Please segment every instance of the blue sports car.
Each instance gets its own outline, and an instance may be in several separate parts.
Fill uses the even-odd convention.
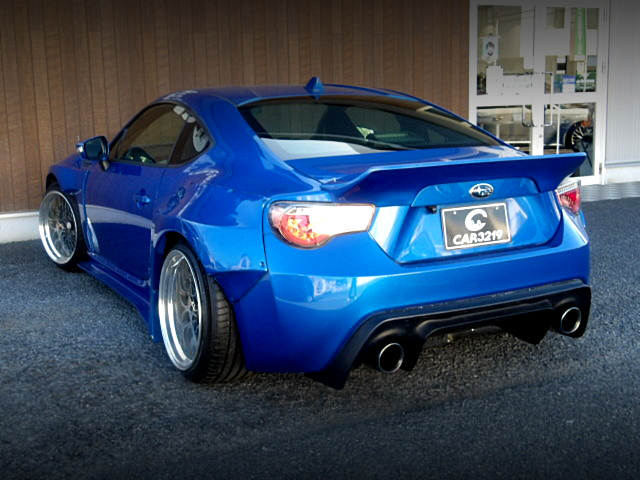
[[[428,336],[497,327],[533,344],[541,341],[549,329],[576,338],[584,333],[591,304],[589,244],[580,207],[579,183],[565,181],[585,159],[583,153],[529,157],[450,112],[415,97],[391,91],[350,86],[324,85],[316,76],[305,86],[224,87],[171,93],[143,109],[110,141],[98,136],[77,145],[78,152],[49,169],[38,223],[43,246],[51,260],[66,270],[82,269],[113,288],[138,307],[154,341],[163,341],[171,363],[192,381],[224,382],[242,377],[247,372],[302,372],[337,389],[343,387],[352,368],[369,362],[385,373],[414,367]]]

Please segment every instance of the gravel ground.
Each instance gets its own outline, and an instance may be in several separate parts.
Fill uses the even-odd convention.
[[[384,375],[364,366],[353,372],[344,391],[334,391],[303,376],[257,374],[244,381],[224,386],[201,386],[188,383],[172,368],[161,345],[151,342],[141,318],[130,304],[86,274],[64,273],[49,262],[37,241],[0,245],[0,478],[225,478],[381,478],[389,476],[415,478],[638,478],[640,470],[640,373],[639,361],[640,233],[640,198],[591,203],[584,205],[592,240],[594,297],[590,329],[579,341],[552,334],[536,347],[502,334],[466,339],[425,350],[414,372]]]

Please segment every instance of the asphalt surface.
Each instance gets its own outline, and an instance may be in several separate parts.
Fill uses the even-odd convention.
[[[414,372],[383,375],[365,366],[353,371],[345,390],[334,391],[303,376],[257,374],[241,382],[220,386],[204,386],[188,383],[172,368],[161,345],[151,342],[141,318],[130,304],[86,274],[68,274],[51,265],[37,241],[0,245],[0,478],[172,478],[547,478],[638,478],[640,474],[640,247],[640,198],[591,203],[584,205],[592,241],[594,299],[590,327],[583,338],[575,340],[550,333],[539,346],[531,346],[504,334],[464,339],[424,351]]]

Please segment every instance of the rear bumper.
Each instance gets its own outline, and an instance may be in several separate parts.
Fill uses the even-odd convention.
[[[572,221],[565,219],[554,238],[545,245],[502,252],[447,259],[413,265],[400,265],[390,259],[368,233],[347,235],[336,238],[320,249],[306,250],[292,248],[272,235],[265,235],[265,247],[269,272],[244,296],[234,303],[247,368],[255,371],[312,373],[345,371],[346,365],[354,366],[360,359],[352,350],[366,345],[378,324],[407,317],[422,325],[422,317],[445,312],[445,316],[437,316],[438,322],[416,328],[415,338],[419,341],[447,324],[455,328],[478,321],[489,311],[489,324],[497,318],[493,308],[498,305],[498,311],[505,303],[522,302],[533,307],[511,306],[505,315],[522,319],[518,314],[554,310],[563,299],[588,289],[590,264],[588,240],[585,231]],[[546,332],[552,321],[541,321],[540,329]],[[472,318],[463,313],[470,309],[474,310]],[[579,293],[580,303],[588,296]]]
[[[530,343],[539,343],[552,325],[557,324],[563,313],[573,306],[579,308],[582,314],[580,325],[570,336],[579,337],[585,332],[590,309],[591,289],[580,280],[564,282],[488,296],[386,312],[372,316],[366,319],[324,371],[309,374],[313,378],[335,388],[343,388],[350,370],[364,362],[370,355],[389,343],[400,343],[406,351],[402,368],[406,370],[413,369],[427,337],[433,334],[446,333],[490,326],[496,326]]]

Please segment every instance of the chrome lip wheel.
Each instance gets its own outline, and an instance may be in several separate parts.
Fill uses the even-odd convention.
[[[178,250],[172,250],[163,263],[160,279],[159,292],[159,315],[164,343],[168,354],[173,364],[180,370],[187,370],[194,364],[200,348],[202,332],[202,304],[194,268],[188,258]]]
[[[76,218],[72,207],[67,198],[60,192],[53,190],[46,194],[41,203],[39,215],[39,231],[42,243],[49,257],[55,262],[63,265],[69,262],[76,252],[78,235]]]

